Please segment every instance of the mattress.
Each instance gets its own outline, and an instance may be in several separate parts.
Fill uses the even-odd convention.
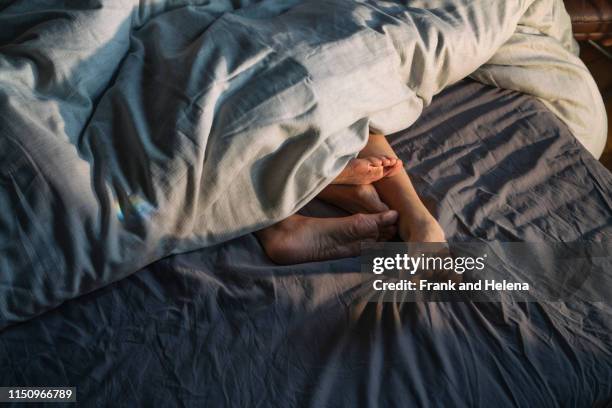
[[[279,267],[267,259],[254,235],[250,234],[217,246],[165,258],[114,284],[74,300],[29,321],[12,326],[0,332],[0,383],[4,386],[76,386],[79,404],[100,407],[113,400],[119,406],[495,406],[590,406],[612,401],[612,308],[608,302],[371,302],[361,296],[363,281],[358,258]],[[388,137],[413,179],[416,188],[439,220],[450,241],[579,241],[608,242],[612,236],[612,175],[575,140],[566,126],[533,97],[464,80],[440,93],[411,128]],[[320,217],[341,211],[314,201],[301,211]]]

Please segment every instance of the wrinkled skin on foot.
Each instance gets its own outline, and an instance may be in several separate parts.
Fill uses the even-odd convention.
[[[389,210],[388,206],[382,202],[375,188],[372,184],[362,184],[358,185],[328,185],[318,196],[318,198],[328,203],[336,206],[352,214],[363,213],[376,213]]]
[[[397,233],[396,225],[398,214],[394,210],[375,214],[356,214],[351,216],[338,218],[316,218],[293,215],[274,225],[258,232],[256,234],[266,253],[273,262],[280,264],[293,264],[341,258],[359,255],[361,242],[372,242],[389,239]]]
[[[317,198],[343,209],[348,212],[353,214],[362,213],[377,213],[385,211],[389,209],[387,205],[381,200],[374,186],[370,184],[362,185],[330,185],[321,192]],[[402,218],[399,223],[398,228],[398,232],[401,239],[406,242],[446,242],[445,233],[435,218],[428,211],[424,211],[419,218]]]

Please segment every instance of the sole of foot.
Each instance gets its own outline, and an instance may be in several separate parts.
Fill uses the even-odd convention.
[[[352,214],[363,213],[377,213],[389,210],[388,206],[382,202],[375,188],[372,184],[365,184],[361,185],[329,185],[319,193],[318,198],[328,203],[336,206]]]
[[[402,163],[400,159],[384,156],[372,156],[368,157],[358,158],[351,159],[343,170],[331,184],[355,185],[370,184],[379,180],[397,173],[402,167]]]
[[[342,258],[359,255],[361,242],[372,242],[389,239],[396,234],[396,222],[399,215],[394,211],[386,211],[378,214],[357,214],[346,217],[334,218],[316,218],[294,215],[272,226],[258,232],[257,235],[266,253],[272,261],[278,264],[293,264]]]

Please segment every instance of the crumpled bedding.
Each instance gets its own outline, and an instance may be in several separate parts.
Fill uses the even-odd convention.
[[[608,302],[558,302],[518,303],[506,298],[502,302],[372,303],[361,295],[370,278],[361,273],[358,258],[289,266],[275,266],[265,256],[255,237],[251,233],[223,244],[162,259],[123,280],[65,304],[45,314],[0,332],[0,385],[75,385],[81,406],[106,406],[110,400],[117,406],[410,406],[582,407],[603,406],[612,401],[612,308]],[[418,190],[437,215],[451,240],[555,241],[609,241],[612,237],[612,175],[575,140],[567,127],[534,98],[464,80],[439,94],[410,129],[391,136],[392,144],[406,164]],[[301,210],[308,215],[335,215],[339,211],[315,201]]]
[[[275,222],[299,210],[317,194],[363,146],[370,127],[389,134],[412,125],[435,94],[469,74],[478,81],[534,95],[566,125],[587,150],[597,157],[605,141],[606,115],[593,80],[575,54],[568,17],[561,0],[436,0],[401,2],[320,0],[292,1],[126,1],[34,2],[23,0],[0,5],[0,307],[0,328],[29,318],[73,298],[120,280],[161,257],[222,243]]]

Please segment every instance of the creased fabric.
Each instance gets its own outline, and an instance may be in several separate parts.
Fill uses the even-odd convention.
[[[49,312],[0,332],[0,385],[75,385],[81,406],[152,406],[185,407],[216,406],[307,407],[588,407],[609,405],[612,397],[612,307],[609,302],[570,301],[522,303],[505,296],[501,302],[455,302],[381,303],[371,297],[372,274],[362,274],[359,258],[285,266],[271,264],[252,233],[226,243],[162,259],[116,283],[67,303]],[[533,97],[464,80],[437,95],[411,128],[389,137],[408,169],[421,196],[431,204],[451,240],[539,241],[612,240],[612,175],[575,140],[566,126]],[[315,200],[300,211],[313,216],[343,215]]]
[[[14,1],[0,9],[0,223],[0,328],[32,316],[74,297],[118,280],[162,257],[220,243],[271,224],[295,212],[312,199],[365,144],[369,126],[387,133],[409,127],[436,93],[466,76],[535,95],[566,123],[580,142],[596,156],[601,150],[606,119],[600,97],[584,66],[575,58],[568,20],[560,0],[507,1],[475,0],[421,1],[404,3],[371,1],[212,2],[182,1],[85,1],[76,3],[59,1],[46,2]],[[559,97],[559,89],[577,89]]]

